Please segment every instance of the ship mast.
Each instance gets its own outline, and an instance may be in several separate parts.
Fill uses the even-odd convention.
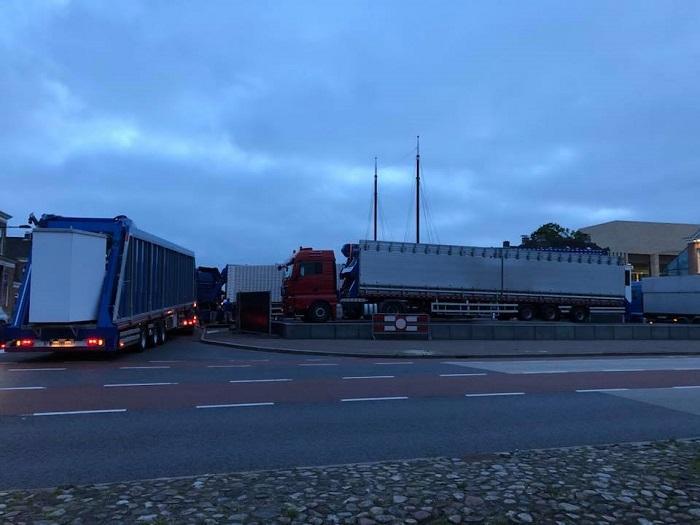
[[[416,243],[419,244],[420,242],[420,155],[419,136],[417,136],[416,161]]]
[[[377,157],[375,157],[374,161],[374,193],[373,210],[374,218],[373,240],[377,242],[377,233],[378,211],[378,186],[377,163]]]

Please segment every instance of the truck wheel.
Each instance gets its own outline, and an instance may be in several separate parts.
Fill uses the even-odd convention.
[[[403,304],[397,301],[386,301],[381,303],[380,308],[380,312],[386,314],[398,314],[403,313],[404,309]]]
[[[544,305],[540,307],[539,313],[542,320],[547,321],[558,321],[560,313],[556,305]]]
[[[528,304],[524,304],[519,306],[518,311],[518,318],[523,321],[532,321],[535,317],[535,309],[533,305]]]
[[[570,318],[572,322],[578,323],[582,323],[587,321],[589,316],[588,309],[584,306],[576,306],[571,308],[570,314]]]
[[[164,344],[166,340],[166,331],[164,323],[160,322],[162,323],[158,323],[156,333],[157,331],[157,344],[160,345]]]
[[[309,321],[311,322],[320,323],[328,321],[331,317],[331,311],[330,307],[327,303],[323,302],[318,302],[313,304],[309,309],[307,315]]]
[[[149,347],[153,347],[157,346],[159,342],[158,331],[158,327],[157,323],[152,326],[152,327],[149,333],[148,334],[148,345]]]
[[[135,346],[137,352],[144,352],[148,347],[148,335],[146,327],[142,327],[140,332],[138,344]]]

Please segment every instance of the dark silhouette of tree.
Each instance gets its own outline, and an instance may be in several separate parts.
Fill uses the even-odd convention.
[[[563,227],[555,223],[548,223],[541,226],[531,234],[522,236],[521,248],[539,248],[604,250],[599,246],[592,242],[590,236],[578,230],[572,230]]]

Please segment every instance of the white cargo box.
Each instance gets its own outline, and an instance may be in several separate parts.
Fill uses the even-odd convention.
[[[690,275],[642,278],[643,303],[645,314],[690,315],[700,315],[700,275]]]
[[[238,292],[254,292],[271,291],[271,302],[276,303],[281,302],[281,290],[284,273],[278,269],[277,265],[239,265],[229,264],[227,272],[227,298],[235,302]]]
[[[99,299],[105,274],[106,258],[106,235],[71,229],[46,229],[38,228],[33,231],[29,318],[29,323],[64,323],[96,321]]]

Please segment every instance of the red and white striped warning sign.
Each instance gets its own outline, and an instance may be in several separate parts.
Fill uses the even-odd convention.
[[[428,335],[429,331],[429,316],[426,314],[373,314],[373,334],[376,335]]]

